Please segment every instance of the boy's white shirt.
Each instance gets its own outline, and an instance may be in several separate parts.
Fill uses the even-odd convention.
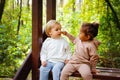
[[[57,62],[64,62],[64,60],[68,59],[69,60],[71,56],[71,53],[70,48],[68,43],[65,39],[61,37],[60,39],[47,38],[43,43],[42,48],[40,53],[41,57],[40,55],[41,61],[48,61],[56,63]]]

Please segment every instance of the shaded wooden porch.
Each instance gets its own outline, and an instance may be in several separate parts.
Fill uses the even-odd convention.
[[[46,37],[45,33],[42,30],[43,23],[42,25],[43,19],[43,0],[32,0],[32,48],[28,55],[23,64],[17,72],[13,79],[14,80],[26,80],[27,77],[31,70],[32,70],[32,80],[39,80],[39,68],[41,64],[40,61],[39,56],[40,56],[39,52],[40,54],[40,48],[41,50],[42,43]],[[93,76],[95,79],[106,80],[120,80],[120,71],[117,69],[105,68],[107,69],[103,68],[97,68],[102,71],[98,74],[94,74]],[[46,22],[50,20],[51,19],[56,19],[56,0],[46,0],[47,5],[46,6],[47,10],[46,8]],[[80,73],[79,75],[77,71],[70,76],[76,77],[80,77]],[[51,80],[52,80],[51,76],[50,79]],[[112,70],[111,72],[109,71]]]

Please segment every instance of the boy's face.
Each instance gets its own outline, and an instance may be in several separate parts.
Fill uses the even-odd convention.
[[[57,24],[52,25],[55,27],[52,27],[50,32],[49,33],[51,38],[60,38],[61,36],[61,25]]]

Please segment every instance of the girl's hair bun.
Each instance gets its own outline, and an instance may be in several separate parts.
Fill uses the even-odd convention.
[[[92,24],[94,28],[95,26],[98,30],[99,24],[100,23],[94,22]]]

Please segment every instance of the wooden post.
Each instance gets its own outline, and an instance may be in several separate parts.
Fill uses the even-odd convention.
[[[38,71],[39,65],[39,58],[40,50],[42,43],[42,0],[32,0],[32,80],[39,80],[39,69]]]
[[[55,21],[56,17],[56,0],[48,0],[46,1],[47,5],[46,7],[47,7],[46,11],[47,9],[46,14],[47,18],[46,21],[47,19],[46,23],[47,22],[52,19],[54,19]],[[50,72],[49,79],[49,80],[53,80],[52,75]],[[44,41],[46,37],[47,37],[45,33],[43,33],[43,39]]]
[[[47,22],[52,19],[56,19],[56,0],[46,0],[46,5],[47,3],[46,9],[47,7],[46,12],[46,17],[47,15],[46,19],[46,23]],[[45,32],[43,32],[43,41],[47,38],[47,34],[46,36]]]
[[[47,22],[51,19],[56,19],[56,0],[47,0],[47,13],[46,11],[47,17]]]

